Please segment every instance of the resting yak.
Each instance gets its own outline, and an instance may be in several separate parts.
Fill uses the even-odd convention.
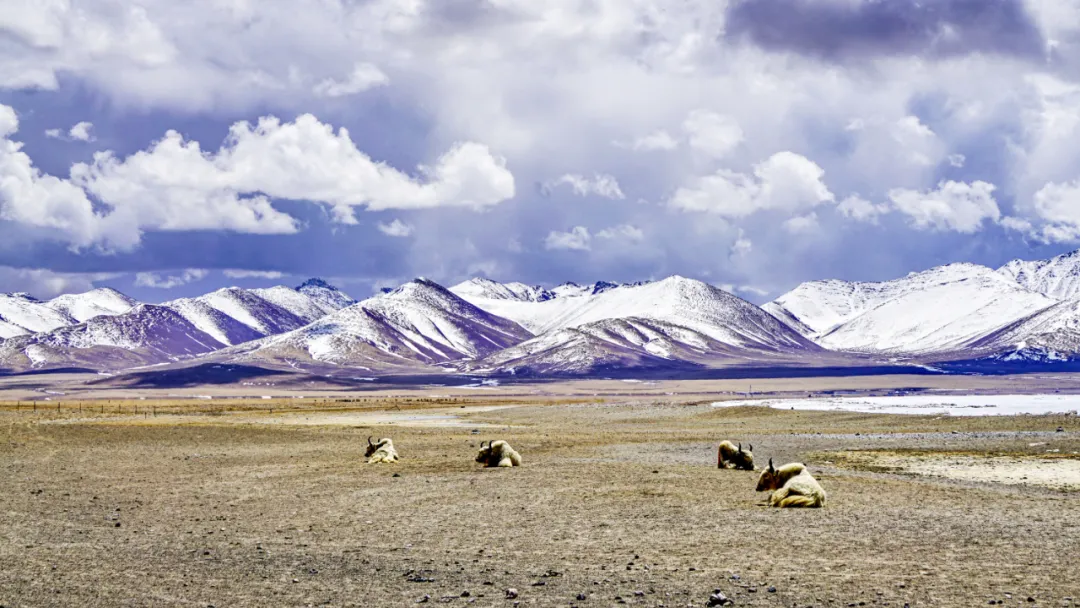
[[[488,446],[484,448],[484,442],[481,442],[481,448],[476,458],[476,462],[481,463],[486,467],[503,467],[522,466],[521,458],[518,452],[513,449],[506,441],[500,440],[488,441]]]
[[[365,455],[368,459],[368,464],[379,463],[393,463],[399,460],[399,457],[390,438],[383,438],[373,444],[372,437],[369,436]]]
[[[771,458],[768,467],[762,472],[757,485],[756,491],[772,491],[769,500],[770,506],[784,508],[806,507],[810,508],[825,507],[826,493],[819,483],[807,470],[803,463],[791,463],[775,469]]]
[[[748,450],[743,450],[741,443],[737,446],[729,441],[725,440],[719,444],[718,453],[718,469],[729,469],[733,468],[742,470],[753,471],[754,467],[752,449],[751,443]]]

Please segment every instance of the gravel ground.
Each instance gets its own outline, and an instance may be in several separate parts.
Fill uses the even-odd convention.
[[[355,425],[238,424],[224,416],[149,423],[136,418],[56,425],[24,413],[0,413],[0,603],[4,606],[403,606],[427,603],[466,606],[704,606],[717,588],[739,606],[975,606],[984,605],[1067,606],[1080,604],[1080,492],[882,472],[829,457],[851,451],[906,450],[1034,458],[1049,449],[1080,452],[1080,422],[1074,417],[1027,417],[975,420],[885,416],[638,403],[513,408],[469,415],[482,429]],[[766,495],[754,493],[756,473],[715,470],[715,443],[723,438],[754,444],[757,459],[805,460],[829,493],[827,509],[782,511],[759,506]],[[525,467],[483,471],[472,461],[480,439],[506,438],[524,455]],[[403,459],[398,465],[363,465],[364,437],[391,434]]]

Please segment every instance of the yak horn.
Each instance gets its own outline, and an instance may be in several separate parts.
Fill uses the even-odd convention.
[[[737,450],[738,452],[742,452],[743,451],[742,448],[741,443],[738,444],[738,448]]]
[[[372,438],[372,436],[370,436],[367,438],[368,446],[373,445]]]
[[[769,460],[769,470],[774,470],[773,460],[771,457]]]
[[[748,447],[749,451],[753,452],[753,448],[752,444],[749,444]]]

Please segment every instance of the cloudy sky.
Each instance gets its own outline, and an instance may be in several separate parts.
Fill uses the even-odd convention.
[[[309,276],[327,276],[358,297],[420,275],[448,284],[476,275],[535,283],[643,280],[677,273],[724,285],[759,303],[811,278],[886,279],[954,260],[999,265],[1011,259],[1046,257],[1080,247],[1080,1],[1067,0],[187,0],[0,0],[0,291],[28,290],[41,297],[108,284],[141,299],[156,301],[230,285],[294,284]]]

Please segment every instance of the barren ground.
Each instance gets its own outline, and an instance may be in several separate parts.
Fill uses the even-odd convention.
[[[596,400],[530,400],[493,394],[480,400],[445,403],[369,400],[363,403],[292,405],[237,401],[216,410],[161,401],[110,402],[94,414],[90,403],[32,410],[0,407],[0,606],[407,606],[419,602],[465,606],[704,606],[716,587],[741,606],[980,606],[996,600],[1009,605],[1080,606],[1080,494],[1075,487],[1000,476],[938,474],[950,470],[988,471],[1045,465],[1075,467],[1080,458],[1080,419],[1063,415],[984,418],[916,417],[748,408],[721,409],[654,395]],[[715,470],[715,444],[723,437],[753,445],[758,461],[805,461],[830,494],[823,510],[776,510],[759,506],[755,473]],[[482,471],[473,461],[480,439],[505,438],[524,454],[524,468]],[[398,465],[363,465],[364,439],[369,435],[392,436],[403,459]],[[407,419],[432,406],[434,418]],[[501,410],[471,407],[518,404]]]

